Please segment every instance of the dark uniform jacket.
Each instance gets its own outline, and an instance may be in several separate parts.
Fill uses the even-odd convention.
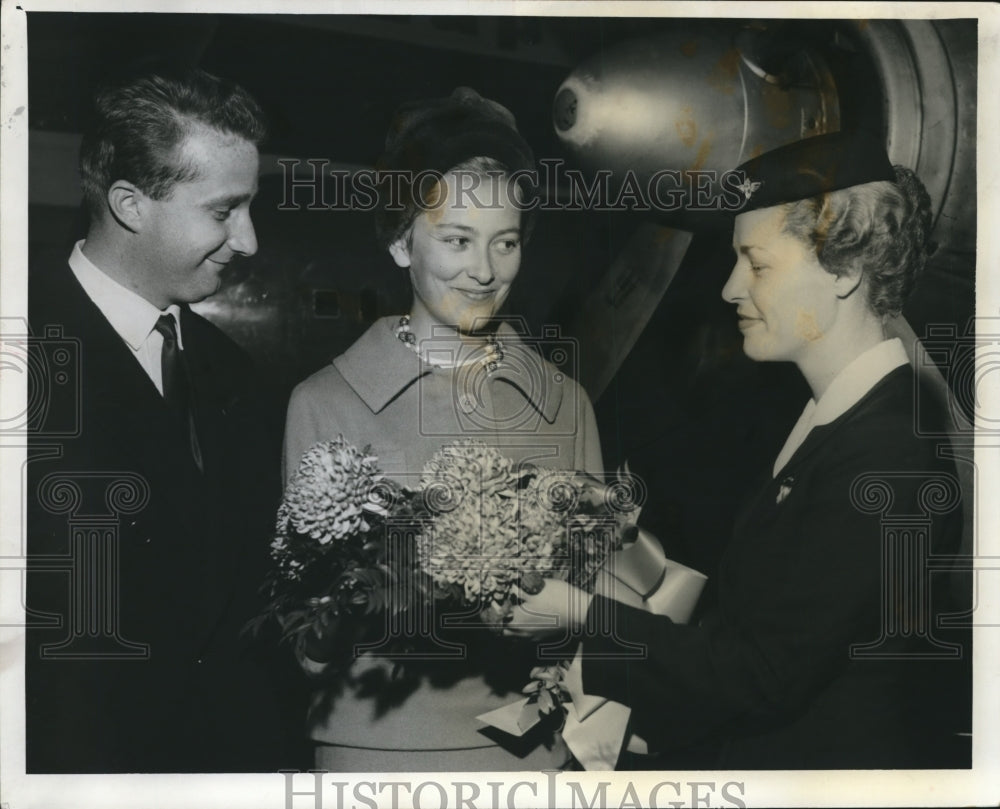
[[[617,637],[646,644],[647,659],[631,663],[585,658],[584,690],[633,706],[633,729],[662,751],[700,744],[713,755],[699,766],[770,769],[958,766],[963,754],[956,751],[956,732],[969,731],[970,717],[960,709],[969,671],[929,616],[946,608],[936,575],[927,573],[926,554],[956,550],[960,529],[960,495],[953,465],[937,456],[940,441],[916,435],[913,415],[916,396],[912,371],[907,365],[889,373],[853,407],[829,424],[815,427],[776,478],[769,475],[743,506],[719,574],[719,605],[697,625],[687,626],[597,597],[590,610],[610,610]],[[584,652],[613,653],[618,642],[609,635],[584,640]]]

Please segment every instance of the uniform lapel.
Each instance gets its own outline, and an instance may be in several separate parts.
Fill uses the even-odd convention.
[[[798,468],[816,453],[842,429],[848,429],[847,425],[870,406],[871,402],[902,375],[910,373],[910,366],[904,365],[895,369],[884,376],[852,406],[845,412],[829,423],[814,426],[803,442],[796,450],[783,469],[779,470],[776,480],[780,480],[789,475],[793,475]]]
[[[770,475],[770,464],[766,475],[762,475],[759,487],[755,489],[755,494],[739,512],[737,523],[742,526],[749,518],[757,522],[768,514],[776,514],[784,501],[792,492],[803,468],[832,441],[845,430],[850,430],[850,424],[874,402],[889,385],[896,384],[899,375],[909,373],[909,366],[901,366],[884,377],[855,404],[830,423],[815,425],[776,476]]]

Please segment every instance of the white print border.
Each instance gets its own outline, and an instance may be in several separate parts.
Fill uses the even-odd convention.
[[[973,437],[979,489],[977,567],[992,584],[980,588],[977,614],[982,620],[975,638],[976,699],[973,770],[966,772],[804,772],[594,773],[412,776],[396,782],[415,788],[395,787],[400,807],[455,805],[455,782],[477,784],[481,801],[495,789],[502,806],[547,806],[552,778],[565,787],[576,783],[581,799],[598,802],[602,793],[610,806],[636,806],[662,783],[678,784],[679,793],[662,786],[663,805],[832,806],[863,805],[995,805],[1000,802],[999,690],[995,687],[1000,650],[1000,587],[996,587],[1000,532],[997,508],[981,493],[996,491],[1000,440],[989,434]],[[1000,110],[994,88],[1000,86],[1000,63],[993,46],[1000,35],[1000,12],[993,4],[837,3],[818,5],[774,3],[700,3],[580,2],[471,2],[462,4],[462,14],[642,16],[921,18],[979,18],[978,234],[977,318],[996,318],[1000,311],[1000,274],[987,271],[1000,260],[1000,235],[994,225],[1000,213],[996,180]],[[0,625],[0,774],[5,807],[162,807],[287,807],[289,774],[238,775],[24,776],[23,725],[23,631]],[[27,220],[27,41],[25,12],[56,11],[162,12],[180,10],[161,0],[3,0],[0,30],[0,147],[3,210],[0,219],[0,318],[23,317],[26,296]],[[249,4],[234,0],[205,0],[196,11],[213,13],[284,13],[451,14],[457,7],[443,0],[371,0],[365,3],[268,0]],[[25,457],[24,437],[0,436],[0,558],[21,557],[21,488]],[[373,800],[371,790],[391,781],[384,775],[326,775],[321,805],[311,795],[296,796],[291,808],[391,805],[392,787],[382,792],[391,803]],[[0,569],[0,624],[17,623],[23,612],[15,570]],[[0,385],[3,413],[18,412],[27,396],[23,378],[6,376]],[[1000,389],[983,386],[983,413],[1000,413]],[[294,775],[295,788],[307,791],[316,776]],[[345,801],[338,801],[336,783],[343,783]]]

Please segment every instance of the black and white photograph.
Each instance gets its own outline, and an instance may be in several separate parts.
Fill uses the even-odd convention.
[[[996,504],[1000,294],[996,279],[998,11],[994,4],[226,2],[187,4],[3,0],[0,147],[0,807],[253,807],[281,809],[554,807],[953,806],[1000,803],[1000,522]]]

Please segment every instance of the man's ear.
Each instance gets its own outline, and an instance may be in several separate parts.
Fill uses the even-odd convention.
[[[855,265],[852,266],[840,274],[835,276],[834,285],[834,289],[837,297],[843,300],[848,298],[855,293],[861,285],[864,277],[863,271]]]
[[[409,238],[409,233],[402,236],[390,245],[388,249],[396,264],[402,268],[409,268],[411,264],[410,251],[407,243]]]
[[[146,197],[138,187],[125,180],[116,180],[109,188],[107,194],[108,209],[119,224],[131,231],[136,232],[141,230]]]

